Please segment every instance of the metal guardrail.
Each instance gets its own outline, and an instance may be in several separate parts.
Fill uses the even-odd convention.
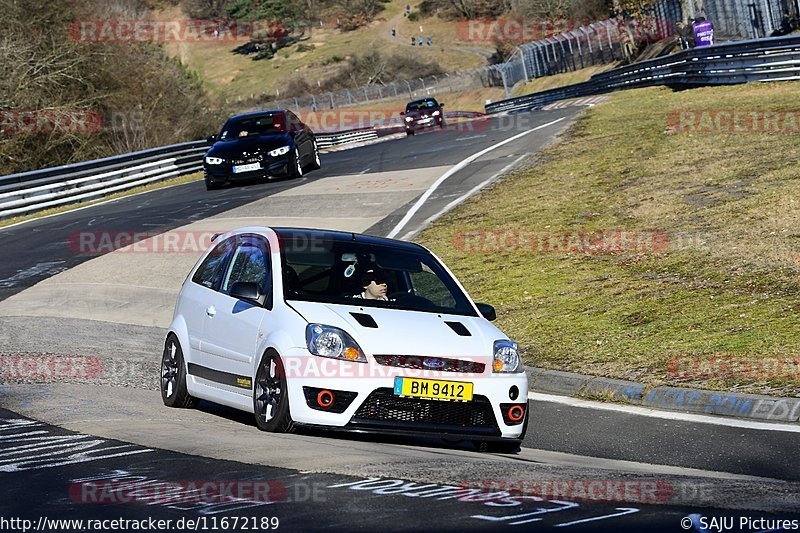
[[[348,131],[326,134],[318,134],[315,136],[318,148],[326,148],[354,142],[377,139],[378,135],[376,129],[363,129],[361,130]]]
[[[713,46],[690,49],[652,60],[632,64],[595,75],[589,81],[490,103],[485,106],[487,114],[530,109],[560,100],[601,94],[623,89],[663,85],[679,88],[698,86],[727,85],[758,81],[775,81],[800,80],[800,35],[727,43]]]
[[[71,203],[91,201],[119,192],[166,179],[202,171],[202,158],[209,147],[205,140],[167,146],[96,160],[4,176],[0,176],[0,219],[15,217]],[[318,146],[322,148],[377,138],[377,132],[373,129],[316,135]]]

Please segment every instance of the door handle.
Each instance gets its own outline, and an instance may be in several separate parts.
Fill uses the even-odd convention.
[[[214,317],[215,313],[216,315],[216,310],[214,306],[209,306],[206,310],[207,315],[210,317]]]

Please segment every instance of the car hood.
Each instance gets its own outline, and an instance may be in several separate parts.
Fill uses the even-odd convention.
[[[211,147],[206,155],[224,158],[245,155],[250,155],[261,152],[266,152],[292,143],[291,137],[285,134],[274,134],[272,135],[264,135],[256,137],[237,139],[229,141],[218,141]]]
[[[493,344],[495,340],[508,338],[485,318],[380,308],[308,302],[291,301],[290,305],[298,311],[308,322],[330,325],[343,329],[355,339],[366,354],[405,355],[457,358],[491,363]],[[358,315],[369,315],[378,327],[367,327],[359,322]],[[457,333],[447,322],[464,325],[470,336]]]

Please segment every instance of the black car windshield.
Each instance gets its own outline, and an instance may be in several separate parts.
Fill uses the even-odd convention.
[[[432,99],[426,99],[428,100],[414,101],[408,103],[406,109],[408,111],[423,110],[437,107],[438,103]]]
[[[389,245],[330,239],[295,236],[287,238],[281,235],[281,253],[283,266],[284,298],[290,300],[401,309],[428,312],[478,316],[467,297],[454,280],[431,254],[423,250],[406,249]]]
[[[278,114],[266,114],[261,115],[229,120],[225,125],[220,135],[220,140],[232,140],[243,137],[249,137],[281,133],[285,131],[285,126],[282,115]]]

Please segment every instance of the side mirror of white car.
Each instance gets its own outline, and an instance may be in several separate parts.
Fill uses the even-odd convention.
[[[494,321],[497,317],[495,308],[489,304],[483,303],[475,303],[479,311],[484,318],[490,321]]]

